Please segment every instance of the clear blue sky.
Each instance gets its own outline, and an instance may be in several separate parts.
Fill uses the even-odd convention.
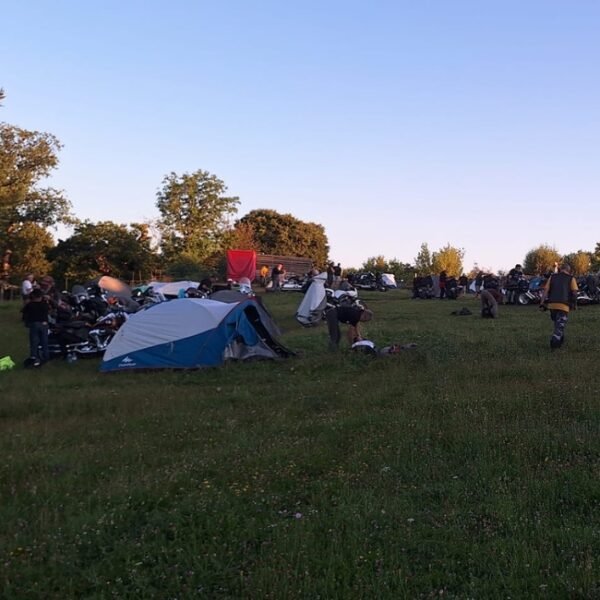
[[[155,194],[164,174],[204,169],[218,175],[241,200],[239,217],[256,208],[270,208],[325,225],[333,259],[354,267],[375,254],[411,262],[425,240],[433,251],[448,242],[465,249],[467,269],[476,261],[484,267],[510,268],[538,243],[551,243],[561,252],[593,249],[600,236],[600,2],[589,0],[296,1],[45,1],[5,2],[1,9],[0,84],[8,94],[0,118],[10,123],[54,133],[65,145],[54,184],[65,189],[79,218],[128,222],[156,217]]]

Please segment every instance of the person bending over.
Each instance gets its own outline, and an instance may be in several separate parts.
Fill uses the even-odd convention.
[[[502,295],[498,290],[492,289],[485,289],[480,292],[481,308],[481,314],[482,318],[496,318],[498,315],[498,304],[502,302]]]
[[[343,323],[348,325],[347,337],[350,345],[362,339],[360,327],[360,323],[370,321],[373,317],[373,312],[368,309],[355,306],[338,306],[327,311],[326,318],[328,326],[330,349],[334,350],[338,348],[341,337],[339,323]]]

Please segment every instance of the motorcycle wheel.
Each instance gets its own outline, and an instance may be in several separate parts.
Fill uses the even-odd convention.
[[[526,293],[522,293],[518,295],[517,300],[519,305],[526,305],[530,303],[530,300]]]

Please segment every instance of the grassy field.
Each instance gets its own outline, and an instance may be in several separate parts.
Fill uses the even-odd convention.
[[[299,357],[278,363],[235,364],[205,371],[99,375],[98,361],[54,362],[35,372],[19,367],[26,354],[26,332],[18,320],[17,304],[0,304],[0,356],[10,354],[19,365],[14,371],[0,373],[0,541],[2,598],[487,598],[600,598],[600,401],[596,375],[600,353],[600,307],[584,307],[571,317],[564,349],[549,352],[550,318],[533,307],[503,307],[497,321],[479,319],[475,299],[412,301],[402,292],[363,294],[377,316],[365,330],[377,344],[416,342],[418,347],[401,355],[372,358],[345,350],[329,354],[325,326],[305,331],[293,319],[300,295],[270,295],[264,298]],[[448,313],[467,305],[475,315],[455,318]]]

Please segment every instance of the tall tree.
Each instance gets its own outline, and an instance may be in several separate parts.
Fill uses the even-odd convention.
[[[131,227],[107,221],[98,223],[86,222],[78,224],[70,238],[61,241],[48,253],[53,262],[53,273],[59,282],[72,283],[80,283],[101,275],[108,275],[127,280],[150,279],[156,263],[156,257],[150,246],[150,238],[144,236],[144,227],[137,224]]]
[[[251,223],[243,222],[238,221],[233,228],[228,233],[225,243],[227,249],[251,250],[260,251],[260,246],[256,238],[254,228]]]
[[[12,254],[11,259],[12,267],[12,271],[15,277],[20,279],[25,275],[32,272],[37,277],[49,273],[50,267],[50,263],[48,259],[48,253],[54,245],[54,241],[51,235],[46,229],[35,223],[27,222],[15,226],[11,234],[11,242]]]
[[[600,242],[597,242],[594,250],[591,254],[591,264],[590,269],[595,272],[600,271]]]
[[[543,274],[554,268],[554,264],[561,261],[561,256],[555,248],[546,244],[543,244],[530,250],[526,255],[523,262],[523,266],[525,273],[533,275]]]
[[[167,260],[174,260],[178,257],[184,255],[193,260],[200,261],[221,250],[228,228],[230,217],[236,213],[240,198],[226,195],[227,187],[223,181],[206,171],[198,170],[192,173],[177,174],[173,172],[163,178],[161,187],[157,193],[157,204],[160,214],[158,225],[162,237],[161,248]]]
[[[377,271],[381,273],[389,271],[389,264],[383,255],[377,255],[379,256],[369,257],[362,265],[362,270],[367,271],[373,272]]]
[[[58,164],[58,153],[62,145],[52,134],[22,129],[3,122],[0,125],[0,246],[4,252],[11,250],[15,235],[25,223],[32,223],[44,228],[68,221],[70,204],[62,192],[50,187],[40,187],[40,182],[51,174]]]
[[[270,209],[260,209],[252,211],[237,221],[236,226],[244,225],[252,227],[258,251],[267,254],[289,255],[310,258],[315,264],[323,266],[328,261],[329,247],[328,241],[323,225],[311,222],[304,222],[289,214],[282,214]]]
[[[362,270],[374,272],[378,271],[381,273],[393,273],[399,286],[402,281],[411,280],[414,274],[414,267],[408,263],[401,263],[398,259],[394,258],[388,261],[385,257],[380,255],[381,256],[372,257],[368,258],[362,265]]]
[[[444,270],[448,275],[457,277],[461,275],[463,267],[462,263],[464,256],[464,250],[451,246],[449,243],[439,250],[433,253],[432,258],[432,265],[434,273],[439,273]]]
[[[578,251],[564,256],[563,261],[569,264],[572,268],[573,275],[580,276],[589,273],[592,263],[592,254],[579,249]]]
[[[433,273],[433,262],[431,254],[427,243],[422,243],[419,252],[414,260],[416,273],[422,276],[429,275]]]

